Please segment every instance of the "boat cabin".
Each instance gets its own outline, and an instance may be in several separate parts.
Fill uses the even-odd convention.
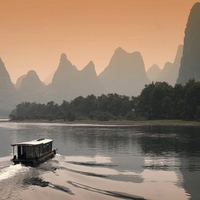
[[[13,157],[12,161],[16,164],[19,163],[26,164],[30,165],[43,162],[52,157],[56,154],[56,150],[52,148],[53,139],[49,139],[41,138],[43,139],[34,140],[26,142],[16,143],[10,145],[13,147]]]

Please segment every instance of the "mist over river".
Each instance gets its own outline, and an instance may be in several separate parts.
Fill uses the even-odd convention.
[[[35,199],[53,200],[57,199],[62,200],[85,200],[130,199],[175,200],[179,199],[184,200],[189,199],[198,200],[200,196],[200,127],[178,126],[114,126],[92,125],[78,124],[74,125],[54,123],[24,123],[0,122],[0,200],[37,200]],[[19,164],[15,165],[9,160],[12,158],[12,150],[11,143],[33,140],[40,138],[52,138],[54,141],[53,146],[58,148],[58,153],[55,158],[46,162],[35,168],[23,166]]]

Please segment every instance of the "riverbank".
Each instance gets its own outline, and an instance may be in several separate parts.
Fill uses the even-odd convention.
[[[29,120],[11,121],[11,120],[7,122],[11,122],[28,123],[63,123],[72,125],[75,124],[75,125],[79,124],[90,125],[112,125],[131,126],[200,126],[200,122],[196,121],[192,121],[176,120],[140,120],[136,121],[126,120],[112,120],[106,121],[88,120],[77,120],[73,121],[55,120]]]

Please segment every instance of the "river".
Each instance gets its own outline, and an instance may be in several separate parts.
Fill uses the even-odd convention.
[[[200,196],[200,127],[178,126],[113,126],[91,125],[80,124],[72,125],[53,123],[24,123],[0,122],[0,200],[36,200],[40,199],[49,200],[53,200],[57,199],[62,200],[80,200],[128,199],[137,200],[141,199],[162,200],[175,200],[179,199],[184,200],[189,199],[198,200]],[[9,161],[12,157],[12,152],[11,143],[33,140],[39,138],[52,138],[54,141],[53,146],[58,148],[58,153],[53,159],[46,162],[35,168],[19,165],[14,165]]]

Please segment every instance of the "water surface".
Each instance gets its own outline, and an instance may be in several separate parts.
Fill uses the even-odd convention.
[[[0,122],[0,193],[1,199],[10,199],[12,200],[23,199],[76,199],[153,199],[157,200],[190,199],[197,200],[200,195],[199,184],[200,186],[200,127],[195,127],[133,126],[104,126],[94,125],[90,126],[84,125],[72,125],[49,123],[18,123]],[[43,164],[36,168],[27,167],[20,165],[13,165],[10,161],[12,153],[11,143],[31,140],[38,138],[50,138],[54,139],[54,147],[58,148],[58,153],[55,158]]]

